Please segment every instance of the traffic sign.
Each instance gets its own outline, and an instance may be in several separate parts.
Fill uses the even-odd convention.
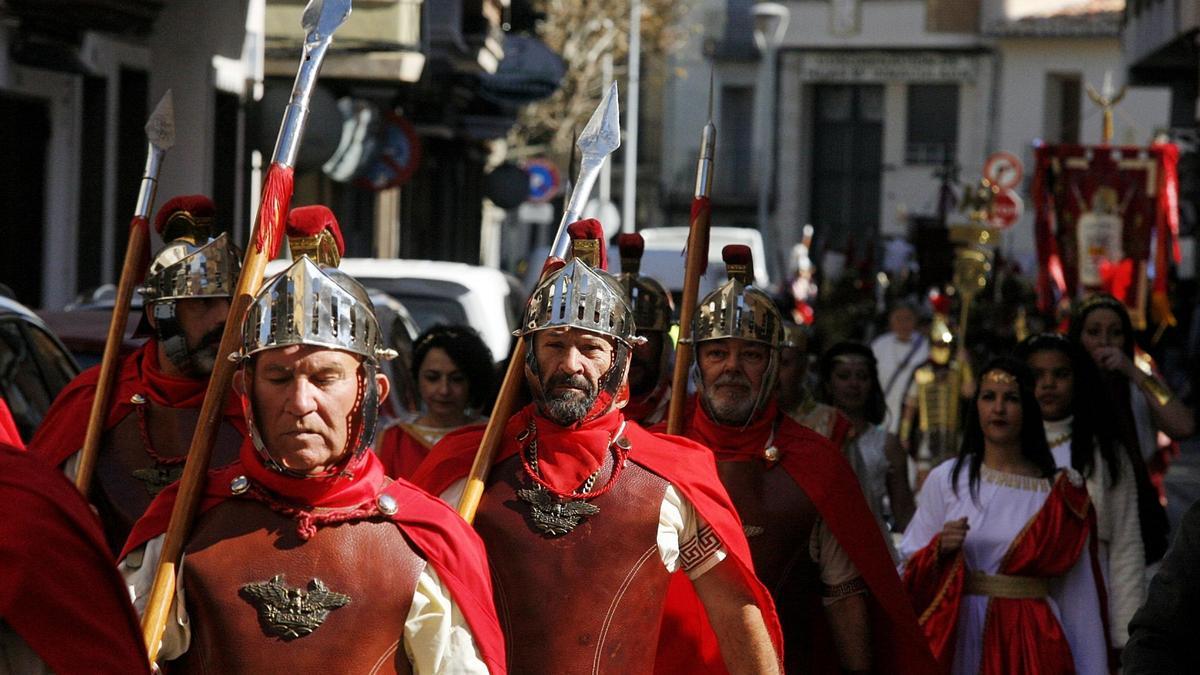
[[[995,195],[992,202],[989,219],[992,225],[1002,230],[1010,228],[1020,219],[1024,209],[1023,201],[1012,189],[1004,189]]]
[[[523,167],[529,175],[530,184],[529,195],[529,201],[536,203],[548,202],[558,195],[561,188],[561,179],[558,169],[550,160],[543,158],[535,158],[526,161]]]
[[[984,165],[983,175],[989,182],[1003,190],[1011,189],[1019,185],[1023,176],[1023,166],[1020,160],[1012,153],[1001,151],[990,155]]]

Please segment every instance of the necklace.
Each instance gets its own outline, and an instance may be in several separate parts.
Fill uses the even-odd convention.
[[[1068,431],[1056,436],[1048,439],[1048,446],[1051,448],[1057,448],[1072,439],[1072,431]]]
[[[169,457],[159,454],[155,449],[149,432],[146,418],[147,398],[141,394],[135,394],[129,401],[134,404],[138,419],[139,431],[144,451],[155,462],[153,466],[132,470],[131,475],[143,483],[148,493],[153,496],[158,494],[167,486],[181,478],[186,455],[174,456]]]
[[[528,452],[520,453],[524,473],[532,479],[535,484],[533,488],[523,488],[516,491],[517,496],[530,506],[529,519],[533,527],[544,535],[554,537],[568,534],[588,517],[598,515],[600,508],[586,501],[604,495],[613,488],[624,467],[629,447],[622,434],[624,428],[624,423],[611,438],[608,446],[616,448],[612,473],[602,488],[592,492],[604,464],[592,473],[578,490],[568,493],[560,492],[542,478],[538,462],[536,436],[529,444]],[[535,433],[535,428],[532,423],[519,440]]]

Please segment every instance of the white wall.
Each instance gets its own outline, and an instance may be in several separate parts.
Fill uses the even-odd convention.
[[[176,129],[176,142],[163,166],[158,195],[160,203],[176,194],[197,193],[211,194],[213,165],[212,149],[215,100],[213,56],[218,55],[233,59],[241,58],[249,0],[174,0],[165,4],[148,42],[151,53],[150,106],[154,105],[169,88],[173,93]]]

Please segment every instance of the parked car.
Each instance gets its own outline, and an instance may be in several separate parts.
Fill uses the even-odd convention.
[[[497,362],[505,360],[509,354],[513,331],[517,328],[526,296],[516,278],[493,268],[443,261],[392,259],[346,258],[341,261],[339,268],[352,276],[365,286],[382,291],[405,306],[421,331],[439,324],[472,326],[479,332]],[[290,262],[276,260],[267,266],[267,276],[284,270]]]
[[[0,295],[0,391],[12,414],[24,441],[28,442],[58,393],[80,372],[80,368],[63,343],[34,312],[12,299]]]

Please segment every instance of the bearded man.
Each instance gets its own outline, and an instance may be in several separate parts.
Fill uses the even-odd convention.
[[[229,310],[230,298],[239,277],[241,254],[224,233],[212,238],[213,202],[203,195],[171,198],[158,212],[154,226],[168,243],[151,262],[144,284],[138,288],[146,307],[136,334],[152,336],[140,348],[122,359],[118,365],[88,499],[98,511],[111,552],[119,552],[132,527],[158,493],[181,475]],[[83,372],[61,391],[29,445],[29,451],[74,478],[101,367],[97,366]],[[216,467],[233,461],[246,430],[239,405],[230,398],[212,455]]]
[[[783,338],[782,317],[770,297],[750,284],[752,265],[749,247],[732,245],[723,250],[729,280],[700,301],[693,324],[697,393],[688,407],[685,436],[710,448],[717,462],[719,475],[741,516],[759,578],[772,591],[783,624],[787,673],[868,672],[876,668],[899,673],[929,673],[936,669],[877,526],[849,463],[827,439],[794,421],[778,407],[775,381]],[[672,612],[686,613],[686,606],[671,599]]]
[[[379,372],[380,359],[395,356],[382,346],[379,326],[365,289],[344,273],[304,256],[263,287],[244,318],[235,389],[240,392],[249,433],[234,464],[210,474],[199,514],[184,549],[175,598],[158,658],[172,661],[171,672],[261,673],[265,672],[504,673],[503,644],[491,599],[487,559],[479,539],[449,507],[405,481],[388,479],[370,446],[375,433],[379,406],[388,393],[388,379]],[[149,593],[178,487],[164,491],[133,531],[120,563],[136,607],[143,608]],[[332,266],[340,256],[339,248],[300,240],[340,241],[332,215],[326,208],[305,207],[302,223],[288,222],[292,251],[326,251]]]
[[[573,259],[544,278],[528,302],[519,334],[526,343],[525,379],[535,401],[509,419],[474,522],[487,547],[493,570],[496,602],[508,642],[509,668],[515,672],[578,672],[653,673],[659,636],[665,639],[667,658],[701,649],[700,638],[660,624],[665,600],[674,573],[679,583],[695,589],[696,610],[707,615],[714,633],[715,659],[734,673],[778,673],[779,635],[769,594],[754,578],[742,532],[705,450],[684,440],[650,433],[622,414],[631,350],[641,342],[622,287],[605,269],[602,227],[594,220],[572,223]],[[456,432],[437,444],[412,480],[455,504],[483,434],[477,429]]]

